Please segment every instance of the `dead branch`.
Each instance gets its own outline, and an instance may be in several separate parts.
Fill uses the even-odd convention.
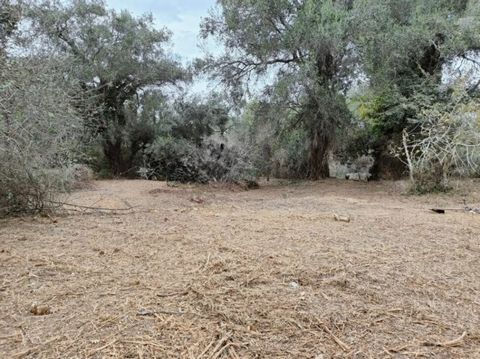
[[[90,350],[89,356],[91,356],[96,353],[101,351],[117,343],[118,341],[118,339],[116,339],[112,341],[103,346],[98,348],[91,351]]]
[[[177,296],[183,296],[187,295],[190,291],[190,287],[189,287],[183,291],[168,293],[162,294],[160,293],[156,295],[156,296],[161,298]]]
[[[326,325],[322,325],[323,328],[325,332],[327,332],[332,338],[335,342],[337,344],[346,352],[350,351],[351,349],[349,346],[342,341],[336,336],[333,333]]]
[[[455,339],[449,341],[443,342],[424,342],[423,345],[426,346],[448,347],[453,347],[462,344],[463,340],[467,335],[467,331],[463,332],[461,336]]]
[[[113,212],[122,211],[129,211],[133,209],[140,207],[138,206],[133,206],[126,208],[110,208],[94,207],[72,204],[64,202],[49,201],[49,203],[54,204],[60,206],[64,206],[82,209],[94,210],[99,211],[109,211]]]

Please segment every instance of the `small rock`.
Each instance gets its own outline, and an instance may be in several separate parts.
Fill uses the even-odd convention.
[[[18,241],[26,241],[29,239],[25,236],[22,236],[18,238]]]
[[[41,305],[33,304],[31,307],[30,312],[35,315],[40,316],[51,314],[51,308],[45,305]]]
[[[334,214],[334,220],[337,221],[343,222],[350,223],[351,219],[349,216],[343,216],[336,214]]]
[[[193,197],[189,200],[192,202],[199,204],[201,204],[205,203],[205,199],[200,197]]]
[[[293,281],[289,283],[289,287],[293,289],[298,289],[300,286],[300,284],[294,281]]]

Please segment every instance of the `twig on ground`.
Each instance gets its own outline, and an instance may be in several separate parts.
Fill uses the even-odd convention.
[[[467,331],[463,332],[461,336],[455,339],[449,341],[443,342],[424,342],[423,345],[428,346],[448,347],[458,346],[458,345],[462,344],[463,340],[467,335]]]
[[[39,349],[38,345],[37,347],[29,348],[21,352],[16,353],[12,355],[12,359],[13,358],[17,359],[22,358],[30,354]]]
[[[93,350],[89,352],[89,356],[91,356],[96,353],[101,351],[117,343],[118,341],[118,339],[116,339],[108,343],[103,346]]]
[[[13,338],[21,336],[21,333],[18,333],[17,331],[17,333],[9,335],[1,336],[0,335],[0,340],[10,339]]]
[[[351,349],[349,346],[342,341],[336,336],[333,333],[327,326],[323,324],[322,326],[325,331],[326,332],[330,335],[335,342],[346,352],[350,351]]]
[[[228,343],[226,344],[222,347],[218,351],[215,355],[212,356],[212,359],[216,359],[219,358],[222,353],[227,349],[233,346],[235,344],[231,343]]]
[[[208,345],[207,346],[197,358],[197,359],[201,359],[209,350],[213,345],[215,342],[215,340],[214,340]]]
[[[50,201],[50,203],[58,205],[76,208],[82,209],[86,209],[102,211],[114,211],[112,212],[121,211],[129,211],[133,209],[138,208],[138,206],[134,206],[126,208],[109,208],[95,207],[85,206],[61,202]]]
[[[231,337],[227,336],[223,336],[225,337],[222,337],[214,348],[211,357],[210,355],[210,359],[214,359],[218,357],[225,348],[224,343]]]
[[[45,346],[59,339],[64,338],[64,336],[58,336],[60,337],[56,337],[45,342],[41,345],[29,348],[21,352],[16,353],[12,355],[12,358],[18,359],[29,355],[36,351],[40,350],[43,347],[41,346]]]
[[[129,344],[143,345],[155,347],[163,349],[167,348],[166,347],[166,346],[149,341],[145,341],[127,340],[123,340],[120,342],[124,343]]]
[[[240,358],[236,352],[233,346],[232,345],[229,349],[229,353],[232,358],[235,359],[240,359]]]
[[[177,292],[168,293],[162,294],[160,293],[156,295],[156,296],[161,298],[177,296],[182,296],[187,295],[190,291],[191,288],[189,287],[183,291]]]

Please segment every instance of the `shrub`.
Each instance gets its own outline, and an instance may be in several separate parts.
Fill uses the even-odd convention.
[[[444,191],[450,188],[449,181],[453,176],[467,177],[480,175],[480,102],[478,98],[470,97],[462,83],[455,88],[451,97],[447,103],[440,102],[430,106],[422,112],[418,124],[420,128],[419,132],[410,134],[404,131],[403,138],[403,150],[409,170],[413,191],[422,193],[436,191]]]
[[[202,140],[200,146],[183,138],[175,138],[171,136],[157,137],[154,143],[148,146],[144,152],[144,166],[140,167],[139,174],[143,177],[149,179],[155,178],[169,181],[206,183],[212,181],[226,181],[233,182],[251,178],[251,166],[246,154],[241,152],[240,147],[228,143],[226,138],[221,139],[213,135]]]
[[[59,64],[50,59],[40,58],[25,58],[14,62],[6,63],[0,70],[0,164],[0,214],[41,211],[52,207],[52,202],[59,192],[69,191],[74,179],[68,169],[73,164],[79,120],[74,109],[70,105],[70,90],[57,71]]]

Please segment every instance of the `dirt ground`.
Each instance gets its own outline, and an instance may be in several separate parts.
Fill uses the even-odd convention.
[[[0,221],[0,358],[275,358],[480,358],[480,216],[453,210],[443,215],[428,211],[433,207],[462,207],[462,197],[480,206],[480,183],[473,184],[463,193],[418,197],[402,196],[399,183],[357,183],[331,180],[313,183],[272,183],[250,191],[202,186],[169,186],[161,182],[133,181],[96,181],[92,188],[74,193],[67,201],[78,205],[109,208],[136,207],[127,211],[96,211],[81,209],[53,217],[21,218]],[[30,310],[35,303],[48,314],[35,316]],[[334,221],[334,213],[352,218],[350,222]]]

